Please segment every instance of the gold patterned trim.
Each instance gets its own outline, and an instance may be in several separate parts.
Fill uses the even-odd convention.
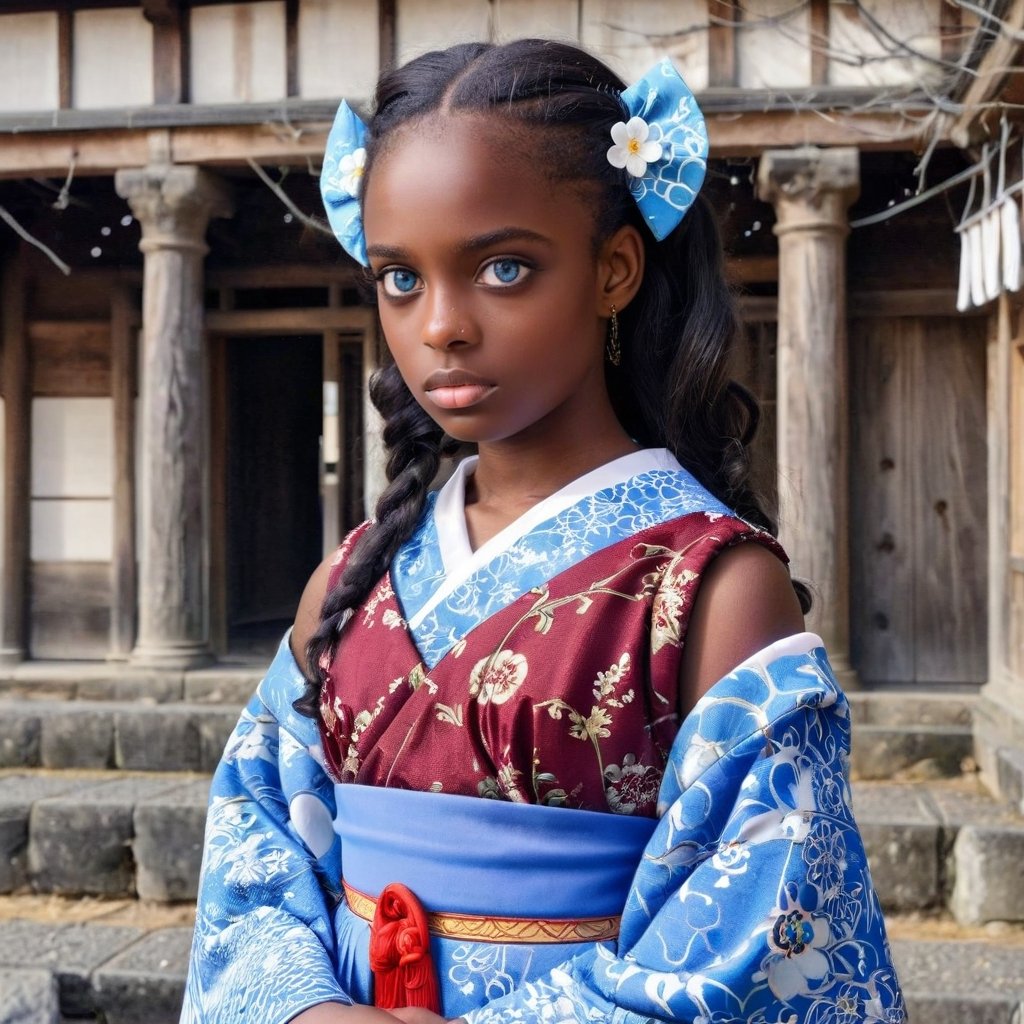
[[[439,937],[465,941],[532,944],[551,944],[604,941],[617,938],[621,919],[620,915],[572,919],[547,919],[472,915],[441,912],[427,913],[429,932]],[[343,880],[343,887],[348,907],[353,913],[367,921],[372,922],[378,901],[365,893],[352,887]]]

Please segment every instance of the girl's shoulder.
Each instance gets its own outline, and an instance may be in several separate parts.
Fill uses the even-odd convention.
[[[357,526],[346,535],[339,546],[325,558],[314,571],[305,586],[298,608],[292,632],[291,647],[298,660],[319,625],[325,597],[336,586],[347,561],[360,538],[370,526],[372,521],[367,520]]]

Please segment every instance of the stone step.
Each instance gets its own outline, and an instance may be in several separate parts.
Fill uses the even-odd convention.
[[[0,893],[27,892],[126,897],[167,902],[196,899],[210,777],[193,773],[56,772],[0,771]],[[855,807],[879,896],[886,911],[903,912],[950,909],[963,924],[1024,920],[1024,819],[1010,808],[991,799],[973,777],[920,784],[854,783]]]
[[[191,915],[183,910],[85,901],[0,898],[0,1022],[52,1024],[70,1019],[118,1024],[176,1024],[183,994],[191,935]],[[890,917],[888,922],[894,957],[912,1020],[932,1024],[961,1024],[965,1021],[987,1024],[1018,1024],[1024,993],[1024,928],[964,929],[948,920]]]
[[[256,668],[209,669],[166,677],[166,673],[151,677],[113,673],[105,666],[79,667],[66,678],[51,665],[19,665],[20,676],[0,680],[0,768],[112,768],[139,771],[212,771],[239,712],[259,680]],[[849,696],[855,725],[851,767],[857,779],[925,779],[957,776],[970,760],[973,748],[970,699],[962,695],[855,692]],[[1016,764],[1006,760],[1007,785],[1013,784]]]
[[[934,692],[918,693],[903,691],[854,691],[848,694],[854,728],[851,767],[856,778],[882,780],[900,777],[921,780],[958,776],[973,755],[972,714],[975,697],[971,694]]]
[[[859,782],[854,785],[854,808],[864,839],[875,887],[886,910],[904,912],[948,907],[961,924],[981,924],[992,921],[1024,921],[1024,819],[1014,809],[993,799],[973,776],[922,784]]]
[[[254,690],[272,656],[261,656],[252,659],[221,662],[211,667],[185,671],[141,670],[126,663],[89,661],[28,661],[12,666],[0,666],[0,699],[63,701],[139,701],[158,704],[180,702],[243,705]]]
[[[29,891],[70,895],[84,894],[111,897],[137,896],[161,902],[196,899],[210,777],[193,773],[51,772],[0,772],[0,892]]]
[[[0,697],[0,768],[95,769],[123,769],[137,771],[213,771],[239,715],[241,705],[182,702],[163,704],[84,700],[26,700]]]

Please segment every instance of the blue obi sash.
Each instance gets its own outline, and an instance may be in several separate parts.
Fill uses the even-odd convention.
[[[345,784],[336,785],[337,816],[333,825],[341,840],[343,881],[348,889],[373,899],[390,883],[399,882],[412,890],[428,913],[514,920],[525,925],[521,933],[534,938],[479,941],[465,935],[456,938],[431,934],[431,951],[438,974],[444,1016],[452,1018],[479,1007],[557,966],[593,943],[589,938],[555,941],[537,925],[579,921],[585,935],[587,919],[614,918],[622,912],[639,860],[657,824],[656,820],[605,813],[494,801],[480,798]],[[357,1002],[373,1002],[368,959],[369,927],[364,907],[341,905],[336,916],[338,981]]]

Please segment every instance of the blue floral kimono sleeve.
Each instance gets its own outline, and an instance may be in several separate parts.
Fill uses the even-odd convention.
[[[841,1024],[904,1021],[905,1013],[863,847],[853,816],[846,770],[849,747],[849,711],[820,646],[810,646],[804,634],[766,649],[715,685],[688,716],[675,743],[659,797],[660,820],[636,872],[616,945],[601,944],[467,1016],[470,1024],[675,1021],[696,1024]]]
[[[333,911],[340,872],[340,848],[332,826],[335,810],[334,787],[315,756],[320,742],[315,722],[296,713],[290,704],[302,691],[302,677],[289,650],[286,636],[267,674],[244,711],[230,739],[212,783],[195,932],[181,1024],[215,1024],[244,1021],[281,1024],[310,1006],[325,1002],[352,1002],[337,984],[334,961]]]

